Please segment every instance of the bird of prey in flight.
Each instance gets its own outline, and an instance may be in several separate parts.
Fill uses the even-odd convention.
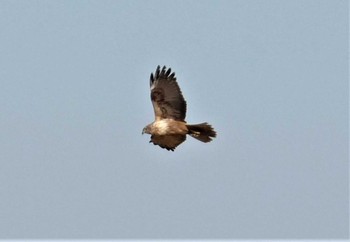
[[[186,102],[178,85],[176,80],[175,73],[165,66],[161,70],[159,65],[154,74],[151,72],[150,79],[151,99],[155,115],[155,121],[143,128],[142,134],[146,133],[151,135],[150,143],[172,151],[185,140],[187,134],[198,140],[206,143],[211,141],[216,135],[216,133],[212,127],[206,122],[198,124],[187,124],[185,120],[186,112]]]

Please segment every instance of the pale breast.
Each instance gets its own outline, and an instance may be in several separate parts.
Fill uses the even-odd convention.
[[[153,123],[153,127],[155,128],[157,134],[160,135],[164,135],[168,134],[169,130],[169,121],[167,119],[164,119],[157,121]]]
[[[152,133],[156,135],[162,135],[181,134],[187,134],[188,130],[187,131],[186,123],[178,121],[176,121],[172,119],[161,119],[163,120],[156,121],[153,123],[152,128]]]

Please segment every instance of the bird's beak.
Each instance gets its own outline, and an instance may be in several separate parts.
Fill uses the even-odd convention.
[[[142,131],[142,135],[145,133],[144,128]]]

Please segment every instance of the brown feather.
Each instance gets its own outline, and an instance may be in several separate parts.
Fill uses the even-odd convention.
[[[155,75],[151,74],[150,78],[151,94],[151,98],[154,109],[156,121],[157,120],[168,118],[181,121],[185,121],[186,111],[186,102],[178,85],[176,81],[175,72],[171,73],[171,69],[166,69],[165,65],[160,71],[160,66],[158,66]]]
[[[207,123],[202,123],[200,124],[190,125],[186,125],[189,131],[188,132],[189,136],[190,134],[193,138],[197,138],[196,139],[206,143],[211,141],[212,139],[216,137],[216,133],[212,127]]]
[[[186,135],[152,135],[151,138],[150,142],[154,144],[154,145],[158,145],[162,148],[164,148],[168,150],[174,151],[176,147],[186,140]]]

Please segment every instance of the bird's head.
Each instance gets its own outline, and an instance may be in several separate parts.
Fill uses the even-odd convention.
[[[147,133],[145,134],[150,134],[150,129],[151,129],[150,125],[148,125],[144,127],[142,131],[142,134]]]

